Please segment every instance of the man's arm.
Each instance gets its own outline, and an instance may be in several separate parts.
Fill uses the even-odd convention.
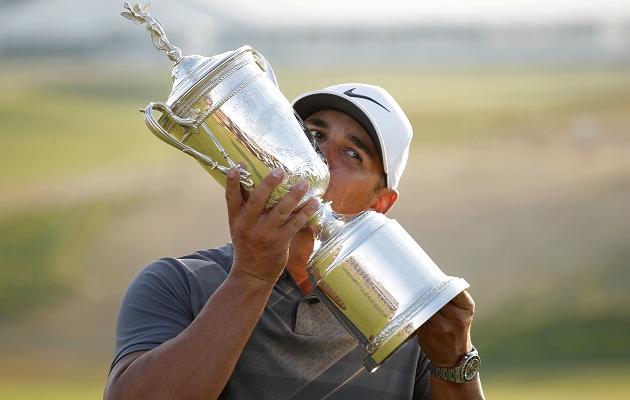
[[[282,180],[285,174],[280,170],[275,171],[263,180],[248,198],[241,190],[238,171],[233,168],[228,175],[226,185],[226,200],[234,253],[234,263],[226,280],[210,298],[194,321],[176,337],[149,351],[131,353],[122,358],[111,371],[105,390],[104,399],[154,399],[167,398],[189,399],[218,397],[228,380],[244,347],[259,319],[275,283],[286,264],[290,240],[307,221],[316,209],[307,205],[294,214],[291,214],[308,189],[308,185],[297,185],[269,213],[265,209],[265,205],[273,190]]]
[[[447,304],[418,329],[417,336],[421,347],[432,364],[439,367],[453,368],[457,365],[463,356],[473,348],[470,336],[470,332],[474,311],[474,301],[467,291],[463,291]],[[466,383],[456,383],[444,380],[431,375],[430,380],[430,395],[432,400],[458,399],[463,400],[476,400],[485,398],[483,393],[479,373],[473,381]]]
[[[258,285],[239,278],[229,276],[211,297],[195,320],[181,334],[150,351],[132,353],[122,358],[112,369],[106,386],[105,399],[216,398],[224,387],[249,336],[257,323],[272,286]]]

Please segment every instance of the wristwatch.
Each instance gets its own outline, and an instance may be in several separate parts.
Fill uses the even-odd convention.
[[[457,383],[466,383],[472,381],[479,371],[481,360],[474,345],[472,351],[464,355],[463,357],[455,368],[448,368],[438,367],[431,365],[431,374],[441,379]]]

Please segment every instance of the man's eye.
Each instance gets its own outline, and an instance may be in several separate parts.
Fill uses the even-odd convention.
[[[323,134],[320,132],[316,130],[310,130],[311,135],[312,135],[315,140],[323,140],[324,138]]]
[[[361,159],[361,157],[359,153],[353,150],[349,149],[344,151],[351,157],[356,159],[360,161]]]

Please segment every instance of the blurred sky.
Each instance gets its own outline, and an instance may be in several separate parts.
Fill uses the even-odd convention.
[[[202,12],[214,11],[227,16],[247,21],[252,24],[271,25],[278,24],[293,25],[316,24],[322,25],[329,24],[376,24],[398,22],[424,22],[467,23],[473,22],[506,23],[531,20],[540,22],[547,21],[587,18],[600,18],[613,19],[630,17],[630,0],[552,0],[540,1],[518,0],[478,0],[472,1],[450,0],[433,1],[423,0],[316,0],[309,1],[297,0],[153,0],[151,8],[156,14],[163,9],[173,11],[177,9],[184,11],[194,7]],[[0,32],[19,21],[21,25],[37,30],[40,23],[47,25],[51,23],[63,30],[65,22],[95,27],[94,23],[111,14],[111,10],[122,10],[123,0],[89,2],[90,14],[78,14],[76,10],[88,6],[84,0],[0,0]],[[146,4],[147,0],[133,1],[129,4]],[[40,17],[45,17],[46,21],[41,21]]]
[[[330,65],[364,65],[373,64],[443,66],[500,65],[627,65],[630,61],[630,0],[476,0],[472,1],[385,0],[153,0],[148,13],[163,22],[169,39],[186,54],[216,54],[248,44],[265,54],[274,64],[307,65],[315,58]],[[165,59],[148,44],[147,34],[120,16],[125,0],[105,1],[63,0],[0,0],[0,61],[35,55],[67,57],[73,55],[95,60],[102,64],[122,64],[140,58]],[[148,0],[130,0],[129,4],[146,6]]]
[[[630,16],[630,0],[550,0],[542,1],[520,0],[478,0],[472,1],[450,0],[434,1],[420,0],[316,0],[307,2],[300,0],[271,0],[263,1],[242,0],[220,1],[196,0],[197,3],[213,3],[253,21],[264,23],[314,24],[329,23],[347,24],[352,23],[388,23],[394,21],[408,21],[463,22],[480,21],[500,23],[516,20],[557,20],[590,17],[614,18]]]
[[[210,30],[217,24],[271,27],[288,26],[307,26],[324,27],[328,25],[355,26],[361,28],[382,24],[465,24],[511,24],[517,22],[547,23],[566,21],[602,19],[609,20],[630,20],[630,0],[554,0],[538,1],[516,0],[435,1],[419,0],[308,0],[153,0],[149,12],[163,21],[170,32],[180,25],[182,19],[189,21],[192,17],[210,16],[214,18],[205,20],[204,28]],[[124,1],[42,0],[0,0],[0,46],[24,37],[38,37],[48,42],[52,40],[67,41],[78,37],[97,42],[104,32],[119,32],[122,25],[120,17]],[[147,0],[131,0],[130,4],[147,4]],[[76,12],[89,6],[89,12]]]

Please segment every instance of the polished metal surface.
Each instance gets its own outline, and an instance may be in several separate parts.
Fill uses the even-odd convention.
[[[421,248],[397,222],[373,211],[369,211],[360,214],[349,221],[330,239],[324,242],[311,257],[308,264],[310,278],[319,297],[326,302],[335,315],[358,340],[363,348],[365,366],[369,371],[373,371],[414,335],[415,331],[435,313],[459,293],[469,286],[464,279],[446,276]]]
[[[272,170],[279,167],[285,170],[286,176],[282,184],[275,190],[268,203],[268,207],[272,207],[299,181],[305,179],[310,182],[310,189],[303,202],[312,197],[321,197],[328,186],[329,172],[324,158],[318,151],[309,132],[276,85],[275,76],[269,64],[263,56],[249,46],[211,57],[204,57],[195,55],[182,57],[179,49],[170,44],[159,21],[147,13],[150,3],[143,8],[139,5],[132,7],[125,2],[123,15],[135,23],[146,25],[156,49],[168,51],[169,58],[175,62],[172,75],[173,89],[166,102],[152,102],[144,110],[145,121],[151,132],[168,144],[194,157],[218,182],[224,186],[228,170],[243,161],[247,166],[247,171],[240,168],[243,186],[251,191]]]
[[[182,57],[180,50],[170,44],[159,21],[147,13],[150,2],[145,7],[124,5],[127,11],[121,14],[135,23],[146,25],[157,49],[167,51],[169,58],[175,62],[172,75],[173,89],[166,102],[152,102],[143,110],[147,127],[161,140],[195,158],[216,181],[225,186],[227,170],[243,160],[248,170],[241,169],[241,184],[251,191],[272,170],[279,167],[286,171],[286,178],[269,199],[267,206],[272,207],[301,179],[309,180],[311,187],[303,202],[312,197],[321,199],[329,183],[330,173],[325,160],[304,124],[279,90],[271,67],[264,57],[249,46],[211,57],[193,56]],[[308,224],[314,232],[315,248],[307,267],[316,294],[359,341],[364,351],[364,364],[369,371],[373,371],[414,335],[417,328],[468,285],[464,280],[445,275],[397,222],[373,211],[364,212],[357,215],[341,215],[333,212],[330,203],[323,203]]]

